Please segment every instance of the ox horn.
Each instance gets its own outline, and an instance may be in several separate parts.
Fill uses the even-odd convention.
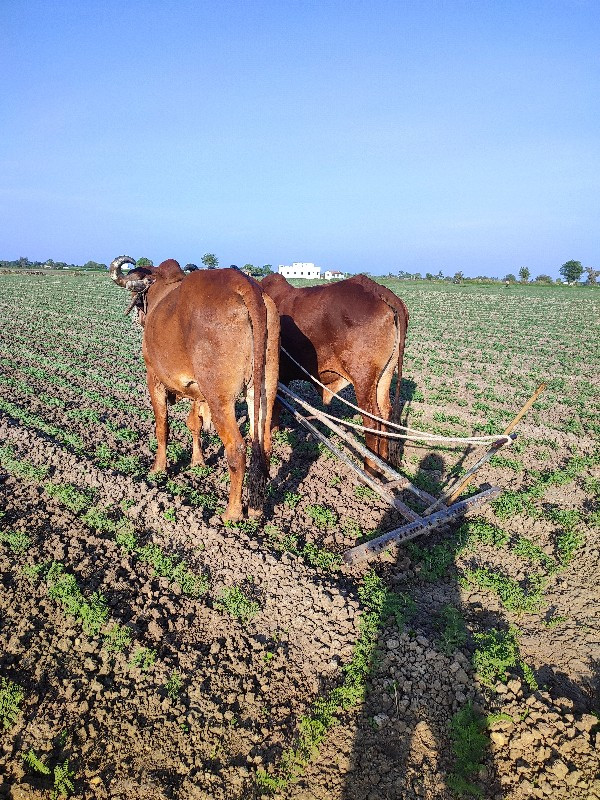
[[[114,259],[110,264],[109,271],[110,278],[118,285],[124,288],[126,287],[127,279],[123,274],[121,269],[123,264],[129,263],[135,266],[136,263],[134,259],[127,255],[123,255]]]

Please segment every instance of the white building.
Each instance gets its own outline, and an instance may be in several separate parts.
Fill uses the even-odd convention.
[[[342,279],[344,278],[344,273],[340,271],[332,270],[326,270],[323,276],[325,280]]]
[[[278,272],[286,278],[320,279],[321,275],[320,267],[315,266],[315,264],[311,262],[294,262],[291,266],[279,265]]]

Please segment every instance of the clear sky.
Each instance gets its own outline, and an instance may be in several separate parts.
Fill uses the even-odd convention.
[[[557,277],[560,265],[571,258],[600,269],[600,0],[400,0],[338,1],[94,0],[1,0],[0,5],[0,257],[107,262],[120,253],[197,263],[205,252],[215,252],[222,266],[312,261],[324,268],[379,274],[403,270],[502,276],[523,267]]]

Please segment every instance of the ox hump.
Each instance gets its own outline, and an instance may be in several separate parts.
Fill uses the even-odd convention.
[[[169,259],[162,262],[159,266],[156,273],[157,280],[158,279],[165,282],[165,283],[178,282],[185,278],[185,274],[176,260],[172,259]]]

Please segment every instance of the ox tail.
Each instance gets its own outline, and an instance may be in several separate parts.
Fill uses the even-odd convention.
[[[248,290],[243,292],[252,327],[253,351],[253,409],[248,411],[253,414],[253,437],[247,483],[249,508],[255,511],[261,511],[264,503],[268,478],[268,466],[264,444],[264,426],[266,417],[265,396],[267,334],[267,311],[259,285],[250,279],[244,279]]]
[[[397,367],[397,381],[392,404],[392,410],[390,421],[399,424],[402,410],[401,395],[402,371],[406,336],[409,319],[408,310],[403,300],[390,290],[380,284],[375,284],[375,293],[390,307],[394,313],[398,346]],[[402,459],[402,441],[397,439],[391,439],[389,446],[389,459],[392,465],[399,466]]]

